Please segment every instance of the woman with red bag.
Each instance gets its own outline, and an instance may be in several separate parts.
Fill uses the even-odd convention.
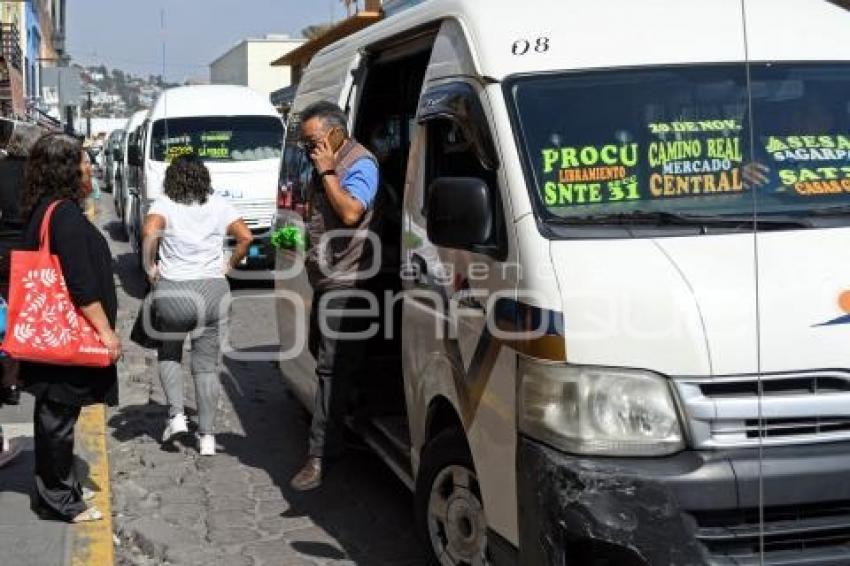
[[[42,222],[51,204],[60,200],[49,220],[49,242],[51,253],[58,257],[71,300],[82,312],[109,351],[112,365],[104,368],[76,366],[63,366],[21,362],[20,377],[26,390],[35,396],[34,422],[36,507],[54,517],[71,522],[97,521],[103,517],[98,509],[86,506],[81,485],[74,466],[74,428],[83,406],[98,403],[117,404],[117,370],[115,365],[122,352],[120,340],[114,331],[118,308],[112,268],[112,257],[106,240],[96,227],[87,220],[81,207],[90,189],[91,163],[84,157],[82,145],[75,139],[64,134],[52,133],[44,136],[33,146],[26,168],[22,213],[29,221],[23,240],[26,249],[38,249]]]

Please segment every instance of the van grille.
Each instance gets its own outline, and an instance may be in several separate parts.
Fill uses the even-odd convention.
[[[710,557],[709,563],[715,566],[724,565],[788,565],[809,564],[816,565],[847,564],[850,560],[850,500],[820,504],[766,507],[763,512],[763,520],[757,508],[730,511],[690,513],[696,524],[696,537]]]
[[[698,449],[744,447],[760,445],[781,445],[850,440],[850,372],[842,370],[816,372],[696,378],[677,378],[675,383],[687,420],[693,446]]]
[[[274,216],[276,212],[276,200],[233,200],[232,203],[237,210],[242,216],[249,228],[267,228],[272,224]]]

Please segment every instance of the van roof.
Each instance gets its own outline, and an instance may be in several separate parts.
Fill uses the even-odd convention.
[[[430,0],[407,9],[320,51],[314,60],[318,66],[342,54],[392,37],[404,31],[449,18],[459,20],[472,44],[472,56],[478,75],[501,81],[511,74],[562,70],[695,63],[716,63],[745,61],[787,61],[850,61],[850,43],[846,39],[850,23],[850,11],[825,0],[744,0],[745,27],[741,0],[528,0],[520,2],[505,0]],[[548,49],[538,53],[535,49],[538,38],[548,38]],[[525,51],[524,40],[531,44],[524,55],[512,53]]]
[[[160,95],[151,110],[150,119],[154,121],[160,119],[193,116],[256,116],[265,115],[278,117],[279,115],[267,96],[247,87],[231,85],[194,85],[178,87],[166,90]]]
[[[128,132],[132,132],[140,125],[144,122],[149,112],[150,111],[146,109],[136,111],[132,116],[131,116],[126,125],[124,129]]]

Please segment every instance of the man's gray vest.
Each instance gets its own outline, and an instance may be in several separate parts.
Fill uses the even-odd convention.
[[[310,186],[310,209],[307,227],[310,239],[310,248],[306,261],[306,266],[311,285],[317,290],[354,287],[357,282],[357,275],[361,268],[368,270],[372,267],[374,252],[368,238],[374,210],[374,205],[369,207],[355,226],[346,226],[339,217],[329,201],[318,173],[314,171]],[[341,183],[353,165],[361,159],[370,159],[378,166],[375,158],[366,148],[349,138],[338,153],[335,169],[338,178]],[[342,231],[337,234],[324,235],[337,230]]]

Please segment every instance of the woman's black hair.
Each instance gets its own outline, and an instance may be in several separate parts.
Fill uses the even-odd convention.
[[[174,202],[187,205],[198,204],[205,204],[209,196],[213,193],[209,171],[201,159],[194,155],[184,155],[175,158],[166,170],[164,185],[164,194]]]
[[[81,164],[83,147],[81,143],[73,137],[60,133],[48,133],[39,138],[30,151],[25,170],[24,189],[21,204],[21,213],[24,218],[29,218],[42,200],[47,199],[53,200],[64,199],[79,203],[84,197],[82,182]]]

